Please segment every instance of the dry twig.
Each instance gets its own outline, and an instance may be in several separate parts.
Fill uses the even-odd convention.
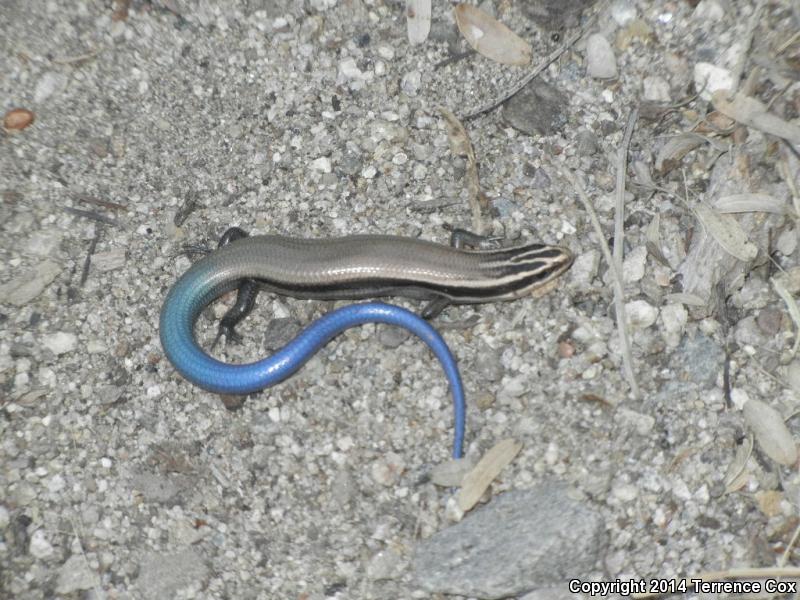
[[[488,203],[481,189],[476,156],[470,138],[464,126],[452,112],[446,108],[440,106],[439,110],[448,125],[448,137],[453,154],[465,157],[467,161],[467,185],[472,216],[472,229],[475,233],[482,234],[483,230],[481,210],[487,208]]]
[[[626,325],[626,315],[623,301],[624,295],[624,290],[621,273],[616,264],[603,234],[602,228],[596,214],[584,189],[575,176],[566,168],[562,173],[575,189],[577,194],[590,218],[602,251],[611,271],[614,289],[616,315],[622,347],[623,363],[625,374],[634,397],[639,398],[639,390],[632,364],[632,359]]]

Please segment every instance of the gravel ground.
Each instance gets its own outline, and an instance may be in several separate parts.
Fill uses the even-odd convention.
[[[533,67],[503,66],[466,49],[448,3],[434,3],[430,36],[421,46],[408,44],[404,3],[375,0],[156,1],[74,2],[3,0],[0,110],[30,109],[36,120],[0,136],[0,432],[0,596],[4,598],[458,598],[463,581],[430,582],[413,558],[420,545],[453,525],[452,489],[433,484],[431,470],[449,459],[453,414],[444,375],[420,343],[385,327],[365,326],[342,334],[289,381],[239,402],[202,391],[180,378],[162,354],[156,324],[165,293],[189,264],[185,244],[211,246],[227,227],[308,237],[384,232],[446,242],[445,224],[473,229],[469,160],[453,154],[440,105],[461,116],[494,99]],[[550,294],[509,303],[450,308],[436,322],[459,361],[468,395],[467,459],[473,464],[501,439],[515,438],[523,448],[494,481],[476,515],[510,490],[533,490],[551,480],[571,487],[575,514],[596,514],[602,535],[578,578],[596,581],[669,579],[728,569],[781,567],[797,578],[794,536],[800,522],[800,489],[795,442],[800,385],[791,296],[797,292],[798,120],[800,97],[800,8],[796,2],[619,0],[579,10],[581,2],[516,1],[481,4],[532,44],[535,65],[584,24],[587,34],[506,105],[463,122],[474,148],[488,205],[478,225],[493,236],[566,245],[577,262]],[[221,350],[228,361],[252,360],[334,305],[265,295],[241,329],[246,342]],[[637,394],[624,370],[612,275],[589,216],[567,173],[584,185],[606,240],[622,241],[624,302]],[[622,228],[615,231],[615,186],[626,122],[636,106],[640,114],[628,150]],[[526,598],[566,597],[566,582],[537,580],[497,593]],[[746,115],[713,92],[734,86],[765,104]],[[197,335],[208,344],[231,296],[205,311]],[[462,578],[494,568],[487,555]]]

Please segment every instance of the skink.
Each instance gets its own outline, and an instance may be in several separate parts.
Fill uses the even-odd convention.
[[[431,316],[449,304],[478,303],[515,299],[539,289],[568,269],[573,256],[563,248],[538,244],[488,249],[464,249],[461,241],[474,242],[472,234],[455,232],[451,246],[410,238],[380,235],[359,235],[328,239],[302,239],[272,235],[248,236],[235,228],[230,242],[195,263],[170,289],[160,315],[160,338],[167,358],[186,379],[209,391],[225,394],[246,394],[274,385],[294,373],[320,348],[345,329],[369,322],[387,323],[407,329],[425,341],[439,359],[449,380],[455,408],[454,458],[462,456],[465,415],[463,388],[455,360],[443,339],[427,321],[400,307],[381,303],[357,304],[340,308],[315,321],[286,346],[270,357],[248,364],[226,364],[208,355],[197,343],[194,336],[195,322],[204,307],[224,293],[240,287],[240,301],[222,321],[231,335],[235,324],[252,308],[255,292],[246,290],[248,280],[276,293],[302,298],[335,299],[360,299],[394,295],[431,301],[426,312]]]

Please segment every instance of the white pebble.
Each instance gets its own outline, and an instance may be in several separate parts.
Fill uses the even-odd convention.
[[[643,436],[649,434],[652,430],[655,424],[655,418],[650,415],[637,412],[629,409],[619,408],[617,411],[617,417],[622,422],[634,427],[634,428],[638,434]]]
[[[99,354],[106,353],[108,350],[106,345],[102,342],[98,340],[90,340],[87,345],[87,353],[92,354]]]
[[[365,79],[365,74],[358,68],[355,58],[349,57],[341,61],[339,65],[339,73],[347,79],[356,80],[361,80]]]
[[[374,480],[379,484],[387,487],[397,483],[405,468],[405,464],[401,456],[393,452],[389,452],[381,458],[373,463],[371,469],[371,473]]]
[[[310,4],[312,8],[317,11],[322,12],[327,10],[337,5],[338,0],[311,0]]]
[[[53,547],[47,539],[43,529],[38,529],[31,536],[29,548],[30,554],[39,559],[45,559],[53,555],[54,551]]]
[[[421,84],[421,73],[417,70],[413,70],[404,76],[401,81],[401,89],[407,94],[412,96],[417,94]]]
[[[46,72],[39,81],[34,91],[34,103],[41,103],[56,93],[61,91],[67,85],[67,80],[65,76],[59,73],[51,72]]]
[[[74,350],[77,345],[77,338],[74,334],[65,332],[58,332],[45,335],[42,339],[42,344],[53,353],[57,355],[65,354]]]
[[[716,66],[710,63],[700,62],[695,65],[694,70],[694,82],[697,90],[702,90],[701,97],[705,100],[710,101],[714,92],[721,90],[728,90],[732,89],[734,84],[732,73],[727,69]]]
[[[394,49],[390,46],[386,45],[381,45],[383,46],[379,46],[377,52],[380,57],[386,60],[392,60],[395,55]]]
[[[352,437],[348,436],[344,436],[339,438],[336,443],[338,448],[342,451],[346,452],[351,449],[354,445],[354,441]]]
[[[64,478],[60,474],[56,474],[47,482],[48,491],[55,494],[61,491],[65,488],[66,484]]]
[[[798,233],[796,229],[786,229],[776,238],[775,246],[778,251],[785,256],[789,256],[793,254],[796,249],[798,241]]]
[[[524,394],[526,390],[526,386],[529,376],[526,374],[511,378],[506,380],[504,385],[498,393],[498,397],[506,396],[512,398],[517,398]]]
[[[598,250],[593,249],[582,253],[577,256],[570,271],[570,275],[572,280],[579,288],[585,285],[588,286],[596,276],[599,267],[600,257]]]
[[[717,0],[704,0],[695,7],[692,17],[699,20],[718,21],[723,19],[725,15],[725,10]]]
[[[617,65],[615,56],[612,47],[603,35],[596,33],[589,37],[586,44],[587,66],[588,74],[592,77],[598,79],[608,79],[617,77]]]
[[[688,313],[685,307],[681,304],[669,304],[661,308],[661,316],[664,327],[666,343],[671,347],[676,347],[679,343],[688,320]]]
[[[330,173],[332,170],[332,165],[330,159],[326,157],[321,157],[314,160],[311,164],[312,169],[324,173]]]
[[[638,246],[631,251],[625,258],[623,262],[623,279],[625,283],[632,283],[640,281],[644,277],[647,254],[647,250],[645,246]]]
[[[638,495],[638,491],[636,487],[627,483],[615,484],[612,490],[612,496],[621,502],[632,502]]]
[[[610,8],[612,17],[618,26],[625,26],[636,17],[636,8],[631,0],[618,0],[614,2]]]
[[[671,101],[670,86],[666,80],[659,76],[649,76],[644,78],[643,83],[643,96],[645,100],[665,103]]]
[[[404,152],[400,152],[395,154],[392,160],[393,164],[400,166],[406,164],[408,161],[408,157]]]
[[[644,329],[652,325],[656,320],[658,316],[658,309],[654,307],[644,300],[635,300],[626,304],[625,307],[630,326],[635,329]]]

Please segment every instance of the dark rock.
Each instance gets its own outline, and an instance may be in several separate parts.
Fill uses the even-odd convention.
[[[553,31],[558,31],[578,25],[582,11],[592,6],[597,0],[528,0],[521,3],[522,11],[540,27]]]
[[[503,107],[503,120],[515,129],[528,135],[550,135],[562,129],[567,123],[568,98],[557,88],[539,79],[534,79],[518,93],[506,102]]]
[[[566,484],[550,482],[533,489],[508,492],[497,497],[458,524],[436,534],[419,544],[414,559],[414,571],[417,584],[429,592],[493,599],[519,595],[536,589],[564,585],[572,578],[586,578],[599,560],[604,541],[604,526],[598,512],[569,496]]]

